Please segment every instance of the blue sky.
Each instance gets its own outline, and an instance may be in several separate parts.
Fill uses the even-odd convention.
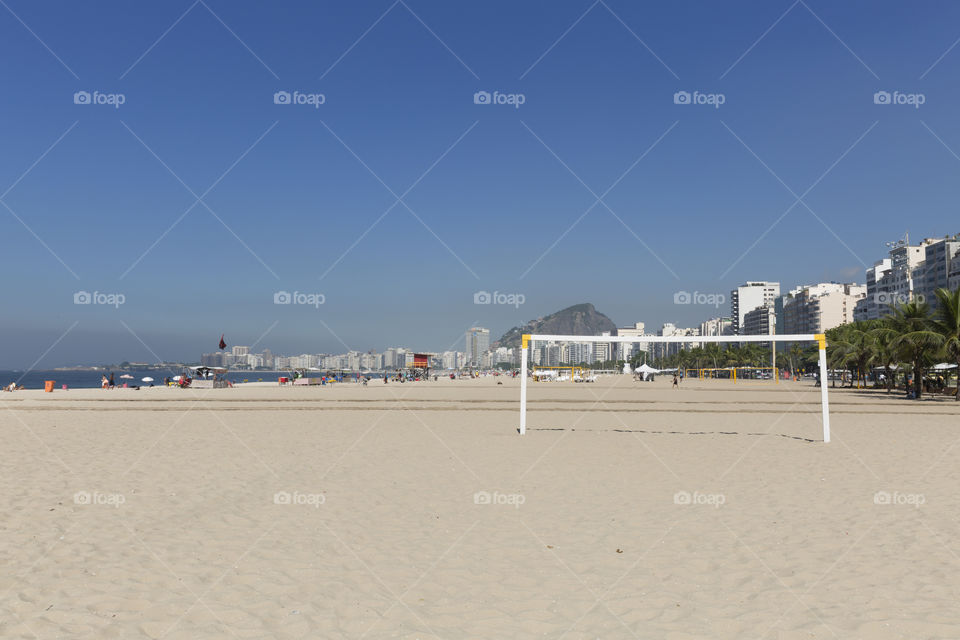
[[[863,281],[863,267],[884,256],[885,241],[955,233],[960,171],[957,73],[960,63],[960,6],[950,2],[591,2],[256,2],[83,3],[6,0],[0,8],[0,55],[10,62],[0,70],[0,255],[4,300],[0,322],[0,368],[132,360],[193,359],[220,339],[285,353],[380,349],[396,344],[437,351],[460,347],[464,329],[478,323],[498,334],[529,319],[588,300],[618,323],[695,324],[717,313],[712,307],[672,304],[676,290],[725,293],[744,280],[780,280],[785,288],[821,280]],[[524,294],[523,306],[473,304],[476,291]],[[73,304],[77,291],[123,294],[122,306]],[[277,291],[323,294],[322,306],[273,304]],[[274,104],[277,91],[324,95],[323,105]],[[523,94],[523,105],[473,103],[477,91]],[[922,96],[923,104],[874,104],[877,91]],[[123,105],[74,103],[80,92],[122,95]],[[722,95],[723,105],[675,104],[674,95]]]

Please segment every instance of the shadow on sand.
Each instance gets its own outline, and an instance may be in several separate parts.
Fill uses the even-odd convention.
[[[720,435],[743,436],[773,436],[796,440],[809,443],[819,443],[823,440],[802,437],[794,435],[778,433],[746,432],[742,433],[733,431],[713,431],[715,432],[701,431],[692,432],[684,431],[673,431],[657,430],[635,429],[614,428],[612,429],[579,429],[580,431],[599,432],[636,433],[655,434],[678,435],[693,435],[697,436],[704,435],[711,436]],[[527,431],[577,431],[576,428],[547,427],[533,428],[528,426]]]

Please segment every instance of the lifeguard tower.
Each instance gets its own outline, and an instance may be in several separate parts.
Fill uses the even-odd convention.
[[[413,353],[413,361],[409,369],[410,376],[414,379],[428,379],[429,375],[429,361],[432,354],[426,353]]]

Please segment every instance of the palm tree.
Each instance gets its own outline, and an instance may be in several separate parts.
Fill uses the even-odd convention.
[[[875,347],[873,337],[869,331],[869,323],[860,322],[841,326],[834,346],[839,352],[839,360],[851,370],[851,386],[855,377],[859,389],[861,378],[866,387],[866,375],[868,368],[875,356]]]
[[[847,335],[848,329],[848,325],[843,325],[829,329],[825,332],[827,339],[827,351],[826,349],[827,361],[828,377],[831,377],[831,387],[836,387],[836,377],[830,376],[830,373],[836,369],[845,368],[847,364],[848,345],[849,339]],[[825,385],[825,380],[820,382]]]
[[[802,356],[802,347],[797,343],[791,343],[788,348],[783,351],[784,354],[787,360],[789,369],[792,376],[796,377],[798,370],[798,365]]]
[[[718,360],[722,357],[720,344],[715,342],[704,344],[703,350],[704,358],[711,362],[714,369],[718,368]]]
[[[887,392],[889,394],[894,386],[894,376],[893,365],[898,362],[898,353],[893,345],[893,341],[896,337],[896,333],[891,329],[882,325],[871,330],[873,336],[873,340],[875,361],[884,367]]]
[[[894,314],[886,319],[892,329],[898,333],[891,345],[896,349],[902,360],[912,364],[915,398],[920,399],[922,395],[922,385],[924,369],[930,357],[944,342],[943,336],[932,329],[929,304],[916,300],[912,300],[892,307]]]
[[[937,315],[933,325],[942,338],[941,345],[947,355],[952,358],[957,365],[958,384],[955,400],[960,402],[960,288],[953,291],[941,288],[935,292],[938,300]]]

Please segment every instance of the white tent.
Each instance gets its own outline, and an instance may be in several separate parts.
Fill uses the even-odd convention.
[[[645,363],[635,369],[635,373],[640,375],[644,381],[648,380],[653,374],[657,374],[661,373],[661,370],[651,367]]]

